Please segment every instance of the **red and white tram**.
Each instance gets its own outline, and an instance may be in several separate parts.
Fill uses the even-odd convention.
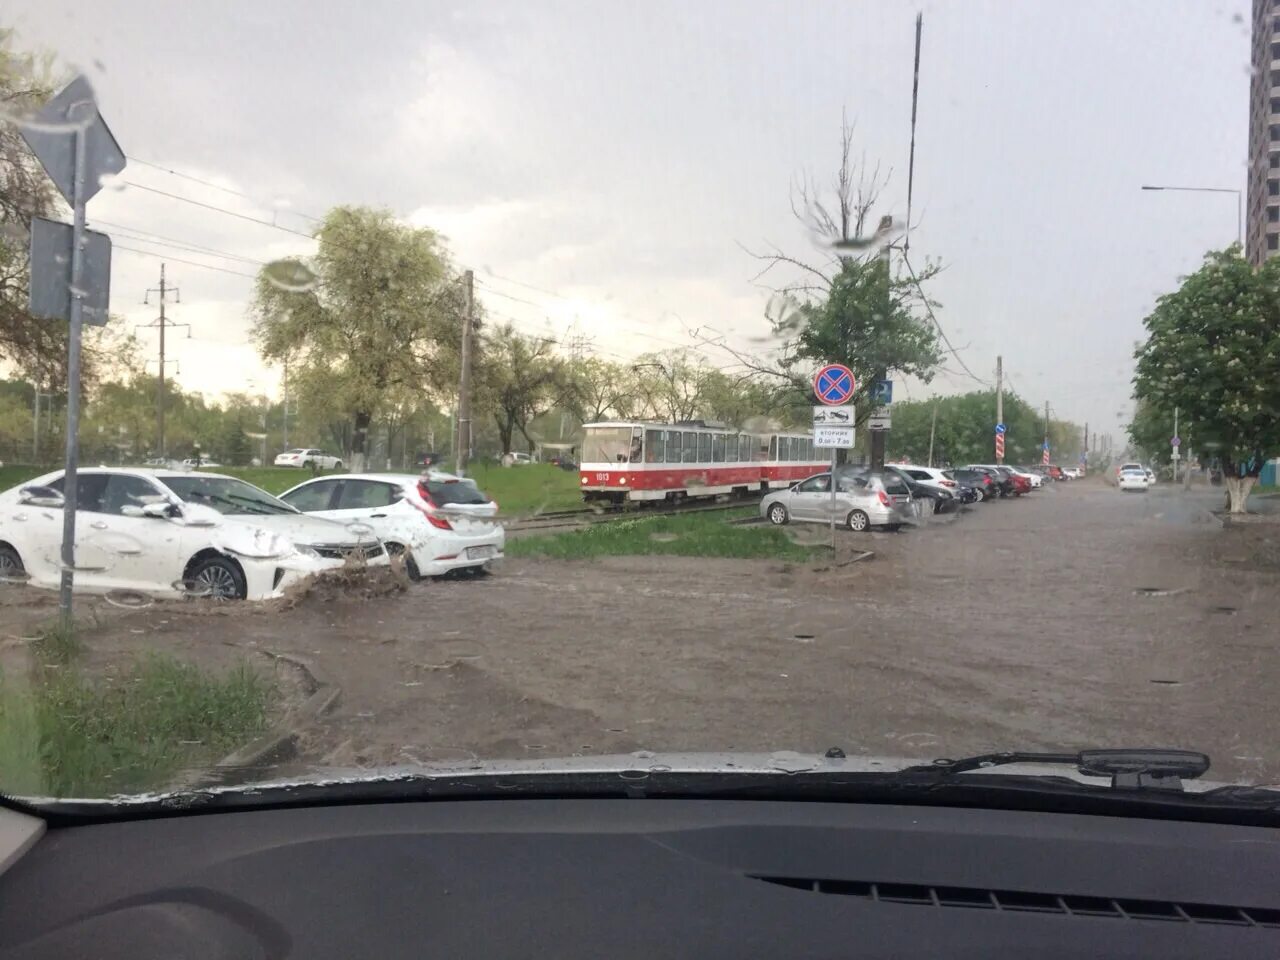
[[[630,501],[660,501],[729,494],[744,494],[785,487],[824,469],[830,462],[814,452],[811,434],[800,432],[752,433],[705,421],[669,423],[613,421],[586,424],[580,463],[580,481],[585,500]]]

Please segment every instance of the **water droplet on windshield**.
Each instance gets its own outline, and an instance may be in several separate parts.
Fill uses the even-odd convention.
[[[306,292],[315,288],[318,279],[307,265],[296,259],[280,259],[267,264],[263,269],[263,274],[274,286],[289,292]]]

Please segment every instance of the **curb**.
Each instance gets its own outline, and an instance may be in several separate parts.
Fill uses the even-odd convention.
[[[297,667],[304,674],[310,693],[302,703],[287,713],[265,733],[223,758],[213,765],[205,779],[220,782],[237,769],[261,767],[293,758],[296,754],[299,733],[304,724],[321,716],[334,707],[342,693],[340,686],[333,681],[325,670],[308,658],[261,649],[264,654]]]

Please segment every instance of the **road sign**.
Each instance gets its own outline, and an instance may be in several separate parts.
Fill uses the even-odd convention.
[[[867,422],[867,428],[872,431],[887,431],[891,429],[891,413],[889,407],[881,407],[874,410]]]
[[[30,240],[30,313],[37,318],[70,321],[72,281],[73,226],[33,216]],[[80,287],[84,292],[82,309],[84,322],[99,326],[105,325],[108,317],[110,274],[112,247],[110,238],[102,233],[86,230]]]
[[[814,426],[813,439],[815,448],[853,448],[855,441],[855,428],[851,426]]]
[[[1180,437],[1174,436],[1171,440],[1171,446],[1176,449],[1180,446]]]
[[[1002,436],[1006,433],[1007,429],[1005,423],[997,423],[995,426],[995,433]]]
[[[893,385],[893,381],[889,380],[878,380],[873,386],[870,399],[873,404],[879,406],[886,406],[892,404]]]
[[[821,403],[830,406],[843,405],[853,394],[856,388],[856,382],[852,371],[846,366],[839,364],[828,364],[820,369],[815,376],[813,382],[814,392]]]
[[[812,406],[813,426],[847,426],[852,427],[855,423],[855,408],[851,405],[834,407],[824,406]]]
[[[1180,460],[1180,453],[1177,447],[1172,448],[1171,458],[1174,460]]]
[[[102,176],[121,173],[126,164],[126,158],[98,111],[91,86],[85,77],[78,76],[50,101],[28,122],[18,124],[22,136],[68,204],[85,203],[101,189]],[[75,190],[76,131],[83,131],[85,172],[83,186],[77,199]]]
[[[1050,461],[1050,450],[1048,444],[1046,443],[1043,448],[1042,465],[1049,465]]]
[[[995,454],[998,461],[1003,459],[1005,452],[1005,438],[1003,433],[997,433],[995,437]]]

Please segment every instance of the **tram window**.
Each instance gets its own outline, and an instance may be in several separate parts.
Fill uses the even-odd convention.
[[[791,438],[787,437],[779,437],[779,459],[784,462],[792,460],[791,453]]]
[[[720,463],[724,462],[724,434],[717,433],[712,435],[712,462]]]
[[[778,461],[778,437],[774,435],[769,437],[768,460],[773,461]]]
[[[681,461],[682,441],[682,435],[680,431],[667,431],[666,437],[665,456],[665,462],[670,463],[677,463]]]
[[[739,461],[748,462],[753,459],[754,438],[749,435],[743,434],[739,436]]]
[[[725,439],[725,462],[737,462],[739,458],[738,455],[738,440],[736,435],[728,434]]]
[[[683,462],[688,463],[697,462],[697,445],[698,443],[697,434],[693,432],[685,432],[683,435]]]
[[[815,455],[812,438],[805,440],[806,459],[811,460],[815,459]]]
[[[712,458],[711,454],[712,446],[711,435],[706,433],[700,433],[698,436],[698,454],[697,461],[701,463],[711,462]]]
[[[632,464],[641,462],[641,458],[643,438],[643,432],[641,428],[637,427],[633,429],[629,460]]]
[[[645,463],[656,463],[663,462],[663,431],[653,430],[645,430]]]

